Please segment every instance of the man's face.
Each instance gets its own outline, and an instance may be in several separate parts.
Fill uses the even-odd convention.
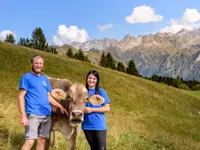
[[[43,66],[43,59],[40,57],[36,57],[33,59],[32,66],[32,71],[36,74],[40,74],[42,72]]]

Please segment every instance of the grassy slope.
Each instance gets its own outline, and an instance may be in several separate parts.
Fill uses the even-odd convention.
[[[100,72],[101,81],[101,85],[109,94],[111,101],[111,112],[107,114],[108,130],[108,150],[147,150],[151,149],[188,150],[192,149],[196,150],[200,149],[200,118],[199,114],[200,110],[200,99],[196,96],[192,96],[190,93],[161,84],[136,77],[127,75],[119,72],[94,66],[93,65],[64,57],[41,52],[10,44],[0,43],[0,88],[1,86],[0,95],[0,149],[9,149],[18,150],[23,143],[23,127],[20,126],[19,121],[17,102],[17,95],[19,80],[22,75],[30,70],[31,66],[29,62],[31,55],[38,53],[43,55],[45,59],[45,65],[44,72],[50,76],[69,79],[75,82],[80,82],[84,83],[86,74],[91,69],[95,69]],[[77,150],[87,150],[88,146],[82,133],[78,138]],[[59,142],[61,150],[65,149],[67,145],[59,135]]]
[[[67,52],[70,47],[71,49],[74,54],[79,51],[75,48],[69,45],[66,44],[62,46],[53,46],[51,47],[55,47],[58,52],[58,54],[62,55],[66,55]]]
[[[196,91],[188,91],[189,93],[195,96],[200,97],[200,91],[198,90]]]
[[[92,64],[97,65],[97,67],[100,60],[101,52],[99,51],[95,51],[91,50],[93,51],[83,51],[84,55],[88,57]],[[55,47],[58,52],[59,55],[66,55],[67,52],[69,48],[69,46],[72,50],[73,54],[77,53],[78,51],[78,49],[72,47],[72,46],[65,44],[67,45],[60,46],[62,47],[56,46],[52,46]]]

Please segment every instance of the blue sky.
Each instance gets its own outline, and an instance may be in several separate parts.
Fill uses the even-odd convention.
[[[22,0],[1,0],[0,9],[1,18],[0,25],[0,40],[4,39],[7,33],[13,33],[18,41],[20,37],[27,37],[31,38],[31,33],[37,26],[42,28],[49,43],[58,45],[69,44],[74,41],[79,42],[83,42],[94,39],[101,39],[106,37],[111,38],[115,38],[120,40],[127,34],[134,36],[143,35],[158,32],[169,32],[176,33],[182,28],[191,30],[200,27],[200,0],[194,0],[187,1],[179,0],[169,0],[165,1],[157,0],[70,0],[60,0],[54,1],[48,0],[36,0],[32,1]]]

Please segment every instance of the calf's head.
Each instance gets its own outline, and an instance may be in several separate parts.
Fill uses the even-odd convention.
[[[88,97],[88,92],[86,88],[83,84],[77,83],[76,83],[72,85],[67,93],[67,98],[69,101],[69,107],[70,119],[69,117],[70,124],[72,127],[76,127],[80,125],[83,122],[84,112],[86,100]]]
[[[55,99],[59,100],[62,105],[67,109],[69,110],[69,121],[71,126],[74,127],[78,127],[83,122],[84,112],[86,101],[86,100],[88,97],[88,92],[86,88],[83,84],[79,83],[74,83],[76,84],[72,84],[67,91],[67,93],[65,92],[63,88],[62,89],[58,88],[53,89],[51,93],[52,97]],[[52,109],[54,113],[57,110]],[[61,113],[60,110],[59,113]]]

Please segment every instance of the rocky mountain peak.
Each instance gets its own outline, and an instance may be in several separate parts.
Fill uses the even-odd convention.
[[[129,34],[128,34],[126,35],[125,36],[122,40],[123,41],[129,41],[135,38],[133,37]]]
[[[178,32],[177,31],[176,35],[182,35],[187,34],[190,30],[184,28],[182,29]]]
[[[178,32],[178,33],[174,34],[170,33],[161,33],[159,32],[154,34],[142,35],[143,36],[139,35],[137,37],[133,37],[133,36],[129,34],[125,35],[123,39],[121,40],[117,40],[113,38],[107,38],[95,40],[90,40],[83,43],[73,43],[70,45],[76,48],[81,48],[82,50],[86,50],[86,51],[91,49],[106,50],[110,48],[110,47],[114,47],[118,48],[118,51],[125,52],[125,51],[133,49],[138,46],[147,49],[151,48],[157,51],[167,52],[168,53],[175,52],[180,49],[189,48],[193,45],[199,44],[200,38],[200,29],[186,30],[188,29],[183,29]]]
[[[95,49],[102,50],[106,52],[110,52],[115,58],[123,62],[127,63],[130,59],[134,59],[134,60],[139,71],[142,75],[151,77],[154,74],[175,77],[179,76],[185,79],[197,79],[200,81],[199,73],[200,71],[200,54],[199,56],[200,50],[200,29],[186,30],[188,29],[181,29],[178,33],[174,34],[168,33],[160,33],[145,35],[134,37],[128,34],[121,40],[117,40],[113,38],[107,38],[95,40],[90,40],[83,43],[72,43],[71,46],[85,50]]]

